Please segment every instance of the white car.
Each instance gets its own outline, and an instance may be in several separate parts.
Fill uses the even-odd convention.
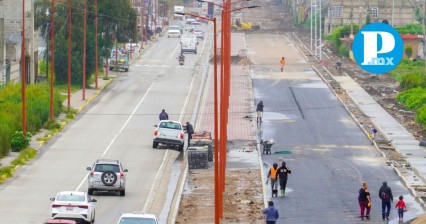
[[[82,221],[88,223],[95,223],[95,204],[96,200],[91,198],[86,192],[72,191],[60,191],[55,198],[49,199],[53,202],[51,206],[52,219],[69,219],[74,220],[80,222]]]
[[[204,32],[198,29],[194,29],[193,32],[197,38],[204,40]]]
[[[180,38],[181,37],[181,33],[180,28],[179,26],[170,26],[168,29],[167,36],[170,37],[176,37]]]
[[[185,136],[182,124],[181,123],[177,121],[167,120],[163,120],[158,123],[160,124],[153,126],[157,128],[154,131],[153,144],[153,148],[157,148],[159,144],[163,144],[168,146],[169,147],[174,146],[178,146],[180,151],[183,151],[184,143]]]
[[[147,214],[129,213],[125,213],[123,214],[122,214],[117,224],[159,224],[158,220],[156,216],[152,214]]]
[[[200,29],[201,28],[201,24],[198,22],[193,22],[190,24],[190,28],[194,30],[196,29]]]
[[[198,42],[197,41],[197,37],[193,34],[187,34],[183,36],[182,35],[180,43],[181,45],[181,54],[183,54],[185,52],[192,52],[195,54],[197,54],[197,46]]]

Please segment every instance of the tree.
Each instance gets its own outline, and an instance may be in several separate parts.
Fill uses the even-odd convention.
[[[103,64],[102,58],[108,57],[113,44],[112,33],[116,33],[118,42],[128,42],[129,38],[135,40],[138,35],[136,29],[136,12],[131,6],[129,0],[98,0],[98,10],[99,66]],[[68,46],[67,42],[68,34],[67,24],[68,20],[68,2],[67,0],[62,3],[55,3],[55,83],[67,83],[67,63],[68,59],[67,52]],[[72,0],[72,58],[71,79],[73,84],[82,85],[82,68],[83,48],[83,26],[84,0]],[[95,17],[93,0],[87,0],[87,28],[86,39],[87,43],[86,52],[86,82],[90,79],[90,75],[94,73],[95,67],[95,45],[94,19]],[[51,0],[35,0],[34,6],[35,10],[35,28],[40,29],[43,34],[45,32],[47,19],[45,15],[46,9],[51,8]],[[117,26],[117,32],[114,31]]]
[[[411,57],[413,53],[413,49],[412,46],[409,46],[405,47],[405,54],[406,54],[408,58],[412,58]]]

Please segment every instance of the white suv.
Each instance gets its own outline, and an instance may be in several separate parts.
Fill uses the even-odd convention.
[[[184,146],[184,142],[185,136],[182,124],[181,123],[177,121],[167,120],[163,120],[158,123],[160,124],[153,126],[157,128],[154,131],[153,144],[153,148],[157,148],[159,144],[163,144],[168,146],[169,147],[174,146],[178,146],[180,151],[182,151]]]
[[[124,169],[122,164],[117,160],[110,160],[102,159],[96,161],[92,167],[85,168],[90,172],[88,176],[88,194],[91,195],[96,191],[119,191],[121,196],[125,196],[125,187],[126,177],[124,173],[129,171],[126,169]]]

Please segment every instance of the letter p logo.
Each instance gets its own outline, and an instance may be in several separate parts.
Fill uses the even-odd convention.
[[[356,35],[352,47],[355,60],[363,69],[371,73],[378,74],[383,74],[393,69],[401,61],[403,54],[403,48],[404,48],[402,39],[398,32],[392,27],[386,24],[380,23],[373,23],[362,28]]]

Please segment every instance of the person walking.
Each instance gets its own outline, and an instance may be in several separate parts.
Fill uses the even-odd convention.
[[[280,191],[280,197],[285,197],[285,191],[288,178],[288,174],[291,174],[291,169],[286,166],[286,162],[283,161],[281,167],[278,168],[277,177],[277,179],[279,179],[281,193]]]
[[[262,213],[266,215],[265,219],[266,223],[267,224],[275,224],[279,217],[279,213],[277,209],[274,206],[273,200],[268,202],[268,207],[263,210]]]
[[[362,183],[362,187],[359,191],[358,202],[359,202],[361,217],[362,221],[363,220],[365,216],[368,219],[370,219],[371,201],[370,193],[368,187],[367,183],[364,180]],[[366,211],[366,213],[363,212]]]
[[[270,168],[268,173],[267,178],[266,184],[268,184],[269,179],[271,182],[272,197],[277,197],[277,177],[278,167],[277,163],[274,163],[272,167]]]
[[[372,136],[373,142],[375,140],[377,132],[378,132],[376,128],[374,126],[372,129]]]
[[[286,63],[285,58],[286,57],[282,57],[280,61],[279,62],[281,70],[282,73],[283,71],[283,69]]]
[[[379,197],[382,201],[382,219],[385,220],[389,220],[389,216],[391,207],[391,203],[393,202],[393,197],[391,188],[388,186],[386,181],[384,181],[383,184],[379,190]]]
[[[162,120],[168,120],[169,119],[168,115],[165,111],[165,109],[162,109],[162,111],[159,115],[159,119]]]
[[[398,212],[399,220],[402,221],[403,221],[403,217],[404,209],[406,209],[406,205],[403,199],[404,199],[402,195],[399,197],[399,201],[397,202],[395,207],[398,208]]]
[[[263,101],[260,101],[257,105],[256,109],[257,115],[257,122],[262,122],[263,112],[264,104],[263,106]]]
[[[190,145],[190,141],[192,138],[192,134],[194,134],[194,129],[192,125],[193,124],[191,124],[188,122],[186,122],[186,128],[188,141],[187,144],[188,148]]]

